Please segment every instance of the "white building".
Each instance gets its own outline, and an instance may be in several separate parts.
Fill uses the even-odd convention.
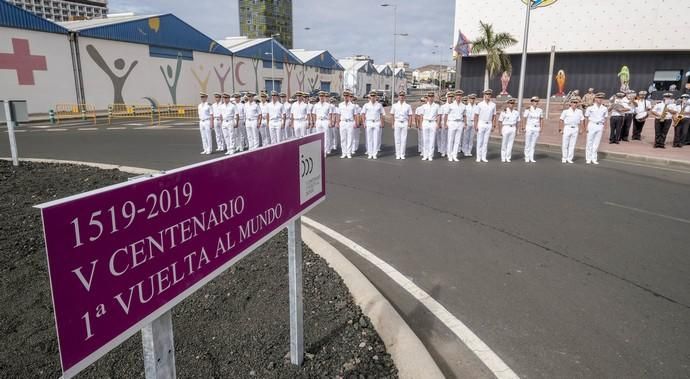
[[[41,17],[56,21],[65,21],[81,19],[101,18],[106,16],[108,12],[107,4],[107,0],[6,0],[10,3],[16,5]]]

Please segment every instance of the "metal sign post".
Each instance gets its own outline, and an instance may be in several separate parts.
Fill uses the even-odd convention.
[[[5,99],[4,104],[4,113],[8,129],[9,140],[12,159],[14,166],[18,166],[18,155],[15,136],[14,127],[14,118],[12,110],[11,112],[10,101]]]
[[[296,220],[288,224],[288,242],[289,276],[289,292],[290,314],[290,357],[291,363],[298,366],[302,364],[304,355],[303,328],[303,306],[302,279],[303,271],[301,225],[301,218],[297,218]]]
[[[141,330],[143,346],[143,351],[145,374],[145,379],[172,379],[176,378],[174,345],[174,340],[171,311],[167,311],[160,316]]]
[[[546,102],[545,119],[549,120],[549,111],[551,98],[553,77],[554,64],[555,52],[555,45],[552,45],[550,55],[549,72],[547,80],[547,91]]]

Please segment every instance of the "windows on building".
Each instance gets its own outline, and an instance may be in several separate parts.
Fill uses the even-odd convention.
[[[265,81],[265,91],[270,94],[271,91],[281,92],[282,82],[281,80],[274,80],[268,79],[266,80]]]

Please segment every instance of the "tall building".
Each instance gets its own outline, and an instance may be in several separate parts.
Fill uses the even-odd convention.
[[[102,18],[106,16],[108,12],[107,5],[107,0],[7,0],[8,2],[33,13],[41,17],[55,21],[65,21],[87,19],[98,18]]]
[[[280,34],[276,38],[282,45],[289,49],[293,48],[292,13],[292,0],[238,0],[239,10],[240,34],[249,38],[257,38],[270,37],[275,34]]]

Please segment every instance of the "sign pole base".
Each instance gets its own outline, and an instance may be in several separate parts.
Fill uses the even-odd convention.
[[[145,379],[174,379],[176,376],[174,346],[174,338],[172,324],[172,316],[170,311],[163,314],[141,330],[142,337],[145,374]]]
[[[290,311],[290,359],[292,364],[300,366],[303,362],[304,357],[303,301],[302,282],[303,270],[302,249],[301,226],[301,218],[297,218],[296,220],[288,224],[288,238],[289,272],[289,289]]]

